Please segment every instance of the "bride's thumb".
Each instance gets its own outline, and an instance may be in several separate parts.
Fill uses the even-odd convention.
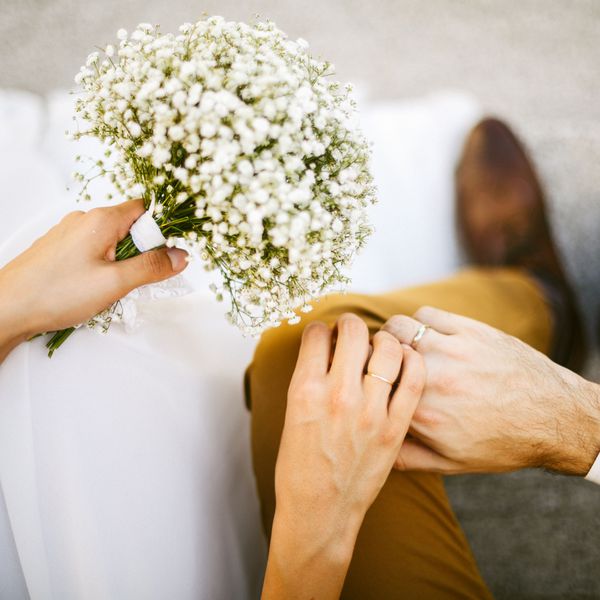
[[[119,269],[121,274],[123,287],[130,290],[140,286],[161,281],[182,272],[187,266],[187,252],[177,248],[161,248],[145,252],[135,257],[114,263],[115,268]]]

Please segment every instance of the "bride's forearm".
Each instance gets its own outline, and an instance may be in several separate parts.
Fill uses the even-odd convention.
[[[8,354],[18,345],[29,337],[27,330],[27,320],[24,315],[20,313],[19,307],[22,305],[21,299],[5,269],[0,269],[0,363],[2,363]]]
[[[335,528],[337,535],[330,535],[328,526],[314,527],[302,519],[284,517],[276,511],[271,538],[267,567],[261,600],[337,600],[340,595],[352,555],[360,521]]]

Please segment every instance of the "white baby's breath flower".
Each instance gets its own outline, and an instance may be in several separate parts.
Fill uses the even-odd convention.
[[[167,148],[162,148],[156,147],[152,153],[152,165],[157,168],[159,168],[165,164],[170,158],[170,152]]]
[[[168,132],[170,139],[177,142],[183,140],[185,136],[185,132],[184,128],[179,125],[174,125],[169,128]]]
[[[212,16],[194,24],[184,23],[177,34],[162,34],[158,27],[143,22],[130,34],[122,28],[117,32],[118,46],[106,45],[104,53],[92,53],[75,78],[83,93],[77,103],[77,115],[84,124],[74,136],[92,135],[107,144],[106,164],[96,165],[102,175],[110,179],[119,194],[143,196],[148,204],[155,199],[155,217],[170,246],[179,243],[202,259],[207,269],[220,271],[222,283],[213,290],[218,298],[230,298],[229,320],[253,336],[284,321],[295,323],[311,309],[310,300],[347,282],[344,272],[371,232],[366,210],[375,197],[369,166],[369,147],[355,124],[354,108],[348,89],[329,78],[330,65],[310,57],[306,40],[291,41],[272,22],[236,23]],[[121,258],[136,250],[128,238],[118,246]],[[82,197],[88,197],[88,176],[76,175],[83,182]]]
[[[127,124],[127,128],[132,137],[136,138],[140,136],[142,132],[142,130],[139,124],[135,122],[131,122]]]

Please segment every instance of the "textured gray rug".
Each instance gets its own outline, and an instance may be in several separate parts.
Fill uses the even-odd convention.
[[[80,1],[76,0],[0,0],[0,87],[16,87],[41,92],[70,86],[72,77],[91,46],[109,41],[118,27],[131,27],[141,21],[159,22],[168,30],[205,12],[246,20],[256,13],[272,18],[291,35],[308,38],[315,52],[335,61],[339,75],[365,84],[374,98],[410,97],[440,88],[455,87],[473,92],[492,113],[508,118],[525,137],[541,170],[548,194],[555,233],[576,285],[590,332],[596,326],[600,300],[600,85],[600,2],[585,0],[567,2],[532,0],[495,2],[480,0],[373,0],[367,3],[356,0],[251,0],[241,3],[235,0],[129,0]],[[527,472],[511,475],[459,477],[446,482],[453,503],[469,537],[482,570],[498,598],[600,598],[600,491],[585,482],[539,473]],[[599,376],[598,359],[588,367],[589,377]]]

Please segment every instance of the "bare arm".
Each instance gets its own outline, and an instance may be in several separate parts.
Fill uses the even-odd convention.
[[[136,287],[165,279],[183,270],[186,265],[184,250],[161,248],[124,261],[115,262],[115,245],[127,235],[131,226],[144,211],[142,200],[135,200],[111,207],[71,213],[24,252],[0,270],[0,363],[16,345],[35,334],[66,328],[85,321],[106,308]]]
[[[0,364],[4,360],[11,350],[28,337],[27,332],[28,327],[27,322],[27,318],[20,309],[18,301],[14,301],[13,287],[9,279],[0,271]]]
[[[388,477],[421,394],[425,379],[424,365],[420,356],[409,348],[404,349],[391,335],[380,331],[373,339],[373,352],[369,359],[369,335],[366,325],[355,315],[343,315],[338,322],[338,335],[332,363],[329,367],[332,343],[332,332],[323,323],[310,323],[305,330],[296,369],[289,390],[285,423],[275,473],[276,508],[263,596],[264,600],[334,599],[339,597],[364,515]],[[401,364],[402,374],[396,391],[384,380],[364,374],[366,370],[392,382],[399,376]]]

